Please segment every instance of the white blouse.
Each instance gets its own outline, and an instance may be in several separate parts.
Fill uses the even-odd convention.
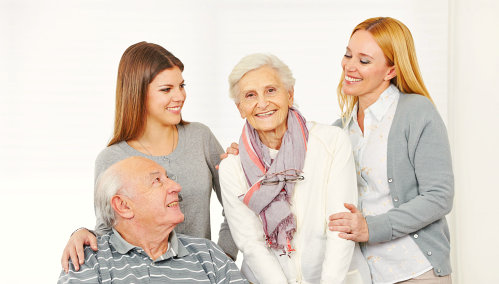
[[[390,85],[380,96],[378,100],[365,110],[364,127],[364,135],[359,127],[357,119],[357,104],[352,112],[352,118],[348,126],[348,131],[352,145],[355,161],[357,176],[357,184],[359,192],[359,201],[364,216],[369,216],[382,214],[394,208],[390,194],[387,175],[387,147],[388,137],[400,94],[398,90],[394,85]],[[367,243],[363,252],[370,268],[374,283],[392,283],[402,281],[416,277],[430,270],[432,266],[412,239],[408,235],[385,243]]]
[[[329,231],[327,225],[329,216],[334,213],[347,211],[342,204],[345,202],[357,204],[357,193],[354,169],[354,162],[348,137],[339,127],[308,123],[309,127],[308,147],[303,170],[304,179],[296,184],[291,201],[291,209],[296,219],[297,228],[291,244],[295,251],[288,256],[269,248],[266,243],[261,221],[258,216],[239,200],[238,196],[247,192],[248,186],[241,164],[239,156],[230,155],[221,162],[219,171],[224,209],[234,240],[244,257],[242,270],[251,282],[279,284],[290,283],[345,283],[362,283],[363,273],[370,274],[359,249],[359,256],[365,265],[365,269],[360,265],[348,274],[351,259],[354,254],[355,243],[338,237],[338,232]]]

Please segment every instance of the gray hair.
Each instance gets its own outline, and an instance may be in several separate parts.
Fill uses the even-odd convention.
[[[257,69],[264,66],[269,66],[277,71],[279,75],[280,79],[288,91],[292,90],[294,86],[295,80],[289,67],[277,57],[271,54],[255,53],[244,57],[239,61],[233,69],[228,78],[230,98],[234,100],[237,104],[239,101],[239,91],[238,84],[240,80],[244,75],[250,71]]]
[[[124,184],[123,180],[116,167],[111,166],[99,176],[95,186],[94,195],[94,200],[95,212],[97,221],[95,230],[98,235],[100,235],[112,229],[116,223],[116,216],[111,204],[111,198],[115,195],[123,188]]]

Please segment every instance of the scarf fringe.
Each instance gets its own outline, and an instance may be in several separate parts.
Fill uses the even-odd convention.
[[[287,252],[294,251],[291,247],[289,243],[293,236],[296,231],[294,216],[291,214],[286,217],[286,218],[282,220],[276,228],[267,238],[267,242],[270,248],[278,250],[283,250],[283,252]],[[285,232],[287,241],[288,247],[284,246],[283,244],[278,242],[278,237],[280,232]]]

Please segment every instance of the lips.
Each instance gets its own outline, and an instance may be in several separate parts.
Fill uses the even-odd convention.
[[[260,117],[265,117],[270,116],[276,112],[276,110],[270,110],[272,111],[268,111],[263,113],[255,114],[255,116]]]
[[[172,202],[168,204],[167,203],[167,207],[171,208],[176,207],[178,206],[179,202],[178,201],[174,201]]]
[[[350,82],[358,82],[363,80],[359,78],[357,78],[351,77],[347,75],[345,75],[345,81]]]
[[[182,106],[176,106],[174,107],[166,107],[167,110],[172,111],[180,111],[181,107]]]

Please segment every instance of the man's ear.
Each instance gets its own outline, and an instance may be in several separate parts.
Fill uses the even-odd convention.
[[[134,213],[131,206],[132,201],[127,197],[123,195],[114,195],[111,200],[111,205],[114,211],[120,216],[125,219],[130,219],[134,217]]]
[[[396,77],[396,69],[395,65],[389,68],[389,71],[385,77],[385,81],[389,81],[395,77]]]

